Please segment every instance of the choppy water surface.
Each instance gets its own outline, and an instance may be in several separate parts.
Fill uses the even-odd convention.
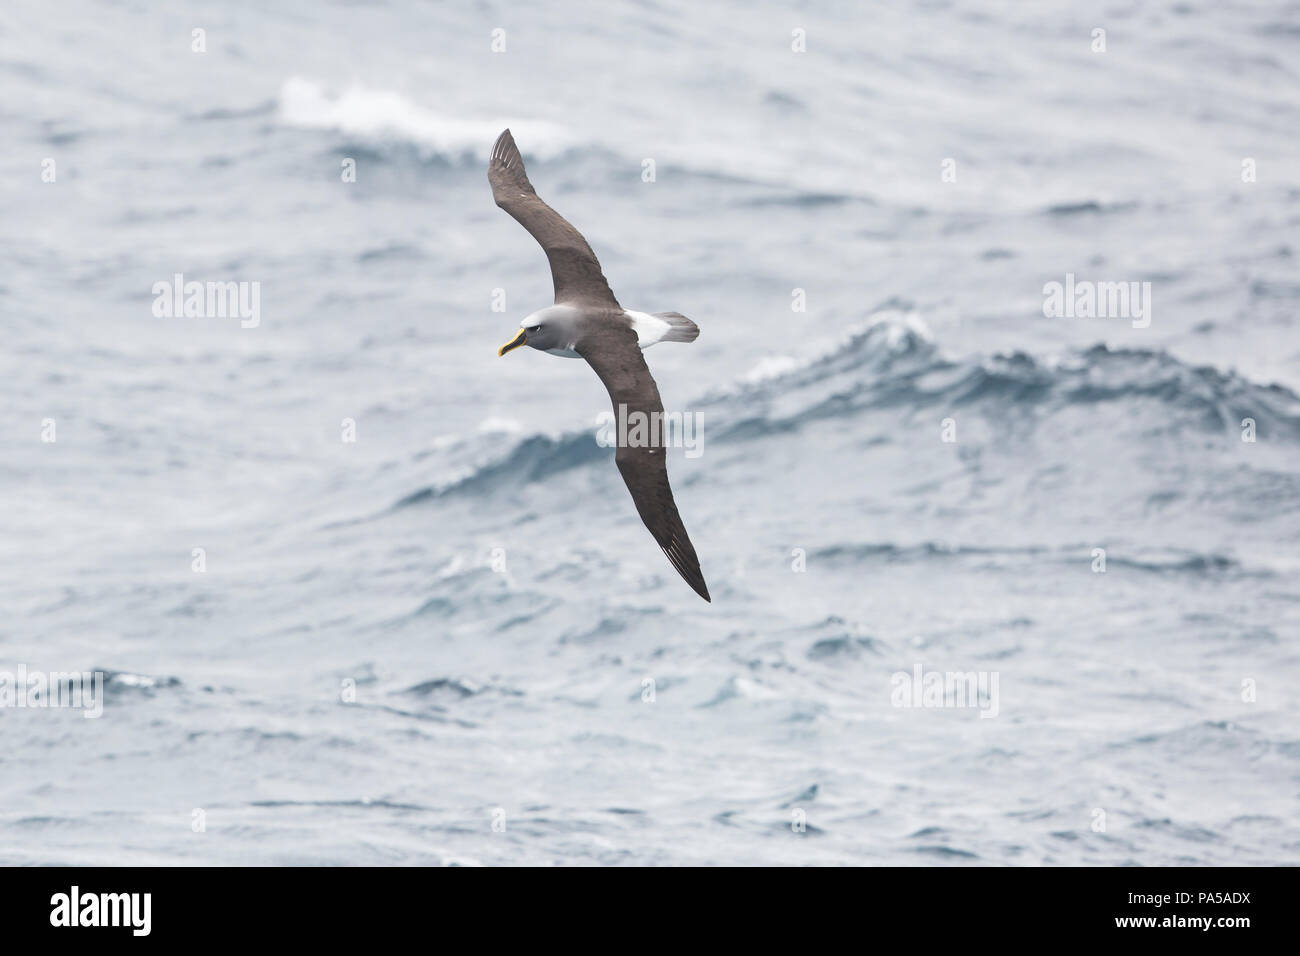
[[[1286,863],[1298,860],[1300,447],[1298,6],[1289,3],[750,5],[704,11],[689,3],[448,7],[424,3],[197,6],[19,1],[0,27],[0,114],[10,142],[0,159],[0,404],[0,670],[105,671],[103,718],[66,710],[0,708],[0,861],[11,863],[761,863],[1070,864]],[[587,234],[625,306],[689,314],[704,334],[648,353],[668,407],[703,416],[703,454],[670,463],[676,495],[715,599],[707,606],[680,581],[642,526],[593,425],[608,399],[584,364],[495,350],[551,292],[542,252],[492,201],[483,170],[492,139],[511,125],[539,192]],[[151,289],[174,276],[260,283],[260,320],[155,318]],[[1044,284],[1078,280],[1151,282],[1150,321],[1043,317]],[[902,707],[892,675],[917,669],[997,678],[972,708]]]

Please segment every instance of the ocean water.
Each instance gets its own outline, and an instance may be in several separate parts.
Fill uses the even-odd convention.
[[[104,672],[102,717],[71,708],[0,706],[0,862],[11,864],[1285,864],[1300,861],[1300,324],[1300,57],[1300,6],[1292,2],[701,4],[151,3],[9,1],[0,29],[0,219],[0,672]],[[539,193],[587,235],[625,307],[691,315],[701,338],[647,353],[667,406],[701,422],[700,455],[670,460],[675,495],[714,597],[706,605],[678,578],[641,524],[595,427],[609,400],[586,364],[495,350],[552,292],[542,251],[492,200],[484,171],[492,140],[509,125]],[[259,283],[259,319],[157,317],[153,287],[184,279]],[[1044,317],[1044,285],[1068,280],[1151,283],[1145,318]],[[903,698],[916,673],[979,675],[973,707]]]

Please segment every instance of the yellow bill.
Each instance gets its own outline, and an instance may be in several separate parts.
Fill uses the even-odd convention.
[[[513,350],[526,344],[527,340],[524,330],[520,329],[518,333],[513,339],[501,346],[498,352],[498,357],[503,356],[508,352]]]

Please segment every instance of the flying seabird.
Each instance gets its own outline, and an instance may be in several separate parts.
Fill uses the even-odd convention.
[[[509,129],[498,136],[487,171],[495,202],[521,224],[544,249],[550,265],[554,287],[554,304],[526,316],[517,335],[498,349],[499,356],[525,345],[559,356],[586,359],[611,396],[616,422],[625,422],[632,413],[642,412],[641,421],[662,422],[663,404],[641,351],[658,342],[692,342],[700,332],[693,321],[675,312],[647,313],[624,309],[616,299],[589,244],[575,228],[536,195]],[[668,480],[663,428],[651,428],[648,442],[628,444],[620,428],[615,461],[644,524],[684,580],[707,602],[711,599],[694,550],[678,512]]]

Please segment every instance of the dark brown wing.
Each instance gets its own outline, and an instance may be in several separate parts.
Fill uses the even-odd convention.
[[[501,134],[493,148],[488,174],[496,204],[518,221],[538,242],[546,253],[552,273],[556,303],[584,302],[593,305],[621,309],[604,276],[597,258],[584,238],[573,226],[538,197],[527,177],[523,161],[508,128]]]
[[[660,425],[653,434],[657,443],[634,448],[624,444],[625,435],[619,434],[615,460],[643,522],[681,576],[706,602],[711,600],[696,554],[676,507],[667,474],[663,429]],[[611,396],[616,423],[635,412],[662,414],[663,408],[659,393],[638,345],[636,333],[629,327],[611,322],[587,333],[576,348],[594,369]]]

